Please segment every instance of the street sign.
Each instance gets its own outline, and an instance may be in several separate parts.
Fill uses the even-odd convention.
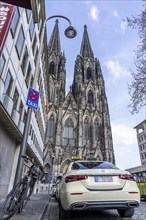
[[[28,106],[31,108],[35,109],[36,111],[38,109],[38,105],[40,93],[32,88],[30,87],[29,87],[27,99],[26,104]]]

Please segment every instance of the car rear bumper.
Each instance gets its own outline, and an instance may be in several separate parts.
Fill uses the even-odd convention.
[[[79,210],[96,209],[112,209],[129,208],[135,208],[139,206],[139,203],[136,201],[107,201],[109,202],[105,201],[100,201],[96,202],[77,202],[72,204],[70,208],[72,210]]]

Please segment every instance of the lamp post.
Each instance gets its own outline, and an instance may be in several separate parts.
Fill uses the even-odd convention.
[[[39,72],[39,68],[41,56],[43,48],[43,42],[45,34],[46,26],[46,22],[51,19],[57,17],[62,18],[68,21],[69,25],[67,29],[66,29],[64,33],[66,37],[71,39],[75,37],[77,34],[77,32],[71,24],[71,22],[67,17],[60,15],[52,15],[54,16],[50,16],[45,19],[43,25],[40,40],[40,45],[38,54],[37,59],[35,72],[33,81],[32,86],[35,90],[37,79],[37,77]],[[26,120],[25,127],[24,125],[24,130],[23,134],[21,147],[20,150],[19,155],[16,172],[15,179],[15,185],[21,178],[23,167],[23,159],[24,158],[20,157],[26,153],[27,142],[29,129],[29,125],[30,125],[32,109],[29,106],[28,108]]]

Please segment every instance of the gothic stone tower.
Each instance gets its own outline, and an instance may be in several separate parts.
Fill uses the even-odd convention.
[[[58,22],[57,20],[48,46],[48,56],[49,68],[48,73],[49,81],[49,98],[48,127],[46,134],[46,145],[48,148],[49,155],[54,155],[54,163],[59,164],[66,159],[76,155],[81,156],[85,159],[91,158],[109,161],[115,163],[111,130],[110,119],[107,100],[102,72],[98,58],[94,58],[94,56],[89,39],[86,25],[84,26],[84,30],[80,53],[76,59],[74,69],[74,80],[69,92],[65,95],[66,74],[65,63],[66,61],[64,53],[61,52],[60,40],[58,26]]]

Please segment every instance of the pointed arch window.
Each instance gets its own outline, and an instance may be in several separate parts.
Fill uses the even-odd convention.
[[[87,80],[90,80],[92,77],[92,72],[90,67],[88,67],[87,70]]]
[[[93,104],[93,92],[90,90],[88,93],[88,102],[89,104]]]
[[[83,125],[84,129],[84,140],[87,140],[85,141],[89,140],[89,123],[88,118],[85,118],[84,123],[84,127]]]
[[[53,103],[55,98],[53,97],[55,97],[54,86],[52,83],[49,83],[49,100],[52,104]]]
[[[98,140],[99,138],[99,128],[98,119],[96,118],[94,122],[94,140]]]
[[[55,65],[53,61],[50,63],[49,74],[54,75],[55,73]]]
[[[69,146],[67,145],[71,146],[74,146],[75,143],[74,138],[74,125],[72,119],[68,118],[65,122],[63,133],[63,145],[65,146]]]
[[[48,122],[47,132],[47,136],[51,138],[54,137],[55,125],[55,120],[53,115],[51,115]]]
[[[95,69],[95,73],[96,79],[98,79],[99,73],[99,64],[96,63]]]

